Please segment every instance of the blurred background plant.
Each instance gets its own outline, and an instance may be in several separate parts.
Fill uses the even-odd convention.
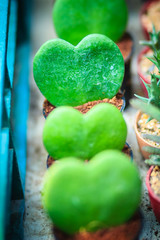
[[[150,72],[151,79],[151,83],[147,84],[142,78],[142,80],[145,86],[148,93],[148,98],[142,97],[136,94],[134,95],[138,98],[144,102],[149,103],[147,104],[152,104],[157,107],[160,108],[160,75],[154,73],[154,72],[155,65],[158,69],[159,74],[160,72],[160,31],[156,32],[154,25],[153,24],[153,28],[152,32],[149,33],[150,39],[149,41],[140,41],[140,44],[146,46],[150,47],[153,51],[153,56],[151,57],[147,57],[154,65]],[[147,121],[148,122],[153,118],[150,116]],[[151,72],[152,70],[153,72]]]
[[[155,106],[150,103],[149,104],[137,99],[132,99],[130,102],[132,106],[138,109],[139,109],[143,112],[144,112],[150,116],[150,117],[155,119],[160,122],[160,110],[159,108]],[[151,154],[148,159],[145,160],[145,163],[149,165],[153,165],[160,166],[160,148],[156,147],[145,146],[144,148],[143,146],[143,150],[147,151],[147,152],[151,153]],[[142,136],[144,139],[148,139],[154,141],[158,143],[160,143],[160,136],[158,136],[150,134],[142,134]]]

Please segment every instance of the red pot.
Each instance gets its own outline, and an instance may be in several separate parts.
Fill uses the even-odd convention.
[[[145,25],[143,24],[142,19],[143,14],[145,14],[152,3],[155,2],[160,1],[158,0],[150,0],[148,1],[144,4],[143,5],[140,12],[140,20],[142,28],[143,33],[145,38],[149,40],[150,36],[149,38],[149,33]]]
[[[160,198],[157,196],[155,194],[151,187],[150,182],[150,176],[153,169],[153,165],[152,168],[151,166],[147,173],[146,181],[146,185],[147,187],[150,200],[152,208],[153,208],[153,211],[159,223],[160,223]]]
[[[145,86],[143,82],[144,81],[145,83],[149,84],[150,82],[151,81],[147,79],[145,75],[144,77],[144,74],[141,69],[140,64],[141,61],[143,56],[147,54],[148,51],[150,51],[150,48],[148,47],[146,47],[143,49],[142,50],[138,56],[137,66],[138,70],[138,73],[141,85],[143,89],[145,96],[148,97],[148,94]],[[143,81],[142,80],[143,78]]]

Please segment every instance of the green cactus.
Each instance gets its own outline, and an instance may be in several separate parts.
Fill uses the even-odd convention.
[[[156,57],[159,57],[160,47],[160,31],[156,32],[154,25],[152,25],[152,30],[153,28],[152,32],[149,33],[150,37],[150,40],[148,41],[140,41],[140,43],[141,45],[150,47],[153,51]]]
[[[157,107],[160,108],[160,76],[150,72],[151,78],[151,83],[149,84],[147,84],[142,80],[147,90],[148,94],[148,98],[142,97],[135,94],[136,97],[149,104],[152,104]],[[157,33],[153,24],[153,32],[149,33],[150,35],[150,40],[148,41],[140,41],[140,44],[147,46],[149,46],[153,51],[153,56],[147,58],[158,68],[159,74],[160,72],[160,31],[158,32]],[[150,117],[147,121],[149,122],[152,118]]]

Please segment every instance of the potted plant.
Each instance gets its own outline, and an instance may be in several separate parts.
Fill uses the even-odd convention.
[[[160,5],[160,1],[158,0],[149,0],[145,3],[144,3],[141,9],[140,16],[140,20],[142,27],[143,32],[146,39],[149,39],[149,32],[153,31],[152,30],[152,24],[154,24],[157,31],[159,31],[160,29],[160,10],[159,12]]]
[[[127,133],[127,129],[125,121],[122,115],[116,107],[110,104],[106,103],[100,103],[95,106],[89,111],[84,115],[77,110],[73,108],[65,106],[57,108],[52,112],[50,114],[46,120],[44,127],[43,134],[43,142],[46,149],[50,156],[51,156],[55,159],[61,160],[61,158],[68,157],[75,157],[80,158],[84,160],[89,160],[97,153],[107,149],[115,149],[122,150],[125,144],[126,140]]]
[[[146,164],[151,165],[151,166],[147,173],[146,182],[147,187],[150,200],[154,213],[158,221],[160,222],[160,148],[154,147],[150,145],[146,145],[143,147],[145,151],[149,153],[148,157],[149,158],[145,160]],[[134,106],[139,108],[142,110],[147,113],[151,116],[159,121],[160,121],[160,110],[150,104],[149,105],[138,101],[132,100],[133,107]],[[156,142],[160,144],[160,136],[156,136],[149,134],[148,134],[144,136],[146,138]]]
[[[125,64],[125,72],[122,90],[126,90],[125,96],[128,104],[128,97],[129,99],[131,94],[130,71],[130,63],[133,52],[133,39],[129,32],[125,32],[126,27],[128,18],[128,11],[127,6],[125,0],[115,0],[111,1],[107,0],[82,0],[78,1],[70,0],[57,0],[54,5],[53,10],[53,22],[57,36],[69,42],[74,45],[77,45],[84,37],[88,35],[97,33],[105,35],[114,41],[118,46],[124,58]],[[117,15],[117,11],[119,12]]]
[[[148,45],[153,49],[154,53],[153,57],[147,58],[157,67],[158,71],[158,74],[154,73],[150,73],[151,82],[147,84],[142,78],[143,83],[145,86],[148,94],[148,98],[142,97],[135,94],[136,97],[149,104],[151,104],[160,108],[160,73],[160,56],[159,51],[160,48],[159,33],[156,33],[154,26],[153,29],[153,33],[150,33],[151,39],[151,41],[147,41],[142,43]],[[151,133],[156,135],[160,135],[159,128],[159,122],[155,119],[153,119],[148,116],[144,113],[138,112],[135,123],[135,130],[138,143],[140,147],[141,152],[144,158],[148,158],[149,153],[143,150],[142,147],[147,144],[146,141],[150,145],[156,147],[157,143],[148,139],[148,140],[143,138],[142,134],[146,134]]]
[[[154,72],[157,75],[159,72],[160,67],[155,65],[154,62],[154,61],[157,57],[158,52],[160,48],[160,31],[156,31],[156,30],[153,24],[152,28],[152,32],[149,33],[150,39],[149,41],[140,41],[140,44],[146,46],[140,53],[138,57],[138,74],[140,78],[141,81],[140,82],[144,90],[145,95],[148,96],[148,94],[145,86],[143,82],[147,83],[145,84],[149,84],[151,83],[151,79],[150,72]]]
[[[54,235],[57,240],[90,240],[109,239],[116,240],[117,238],[125,240],[137,239],[137,235],[139,234],[141,227],[141,221],[139,215],[133,218],[132,217],[137,210],[140,201],[141,191],[141,181],[137,169],[128,159],[125,155],[117,150],[106,150],[96,155],[88,162],[84,162],[80,159],[73,157],[65,158],[50,167],[45,176],[43,189],[42,193],[43,205],[54,225]]]
[[[140,149],[141,152],[144,158],[148,158],[149,154],[149,153],[144,150],[143,147],[146,146],[158,147],[159,145],[158,143],[149,139],[145,139],[143,136],[143,135],[150,134],[157,136],[159,136],[160,135],[159,126],[159,120],[150,117],[145,113],[143,113],[139,111],[137,114],[135,124],[135,130],[137,139]],[[159,85],[160,80],[157,80],[158,78],[160,79],[160,75],[151,74],[151,84],[148,84],[148,85],[144,82],[148,91],[148,98],[146,98],[135,95],[143,101],[147,103],[148,105],[151,104],[160,108],[160,98],[159,100],[160,92],[160,83]]]
[[[58,39],[51,40],[42,45],[34,58],[33,67],[33,72],[36,83],[42,93],[46,98],[51,106],[51,110],[58,106],[62,106],[66,105],[74,107],[88,103],[85,107],[88,109],[100,102],[107,102],[106,98],[112,99],[118,92],[122,84],[124,73],[124,61],[121,52],[115,43],[106,36],[98,34],[93,34],[86,37],[75,47],[64,40]],[[121,107],[123,104],[123,99],[121,102]],[[83,110],[84,106],[79,110]]]

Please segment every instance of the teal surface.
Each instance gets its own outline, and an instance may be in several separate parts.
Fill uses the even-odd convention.
[[[0,1],[0,190],[0,240],[10,239],[14,240],[23,239],[23,225],[24,203],[25,174],[26,164],[26,122],[27,120],[29,91],[28,87],[29,63],[28,65],[29,55],[29,43],[28,34],[24,34],[29,31],[25,21],[28,21],[28,12],[25,1],[11,0]],[[20,13],[24,15],[21,19],[21,24],[19,24]],[[25,37],[21,39],[22,30]],[[14,217],[12,213],[14,209]],[[22,108],[21,113],[19,110]],[[23,8],[25,11],[25,15],[23,10]]]

